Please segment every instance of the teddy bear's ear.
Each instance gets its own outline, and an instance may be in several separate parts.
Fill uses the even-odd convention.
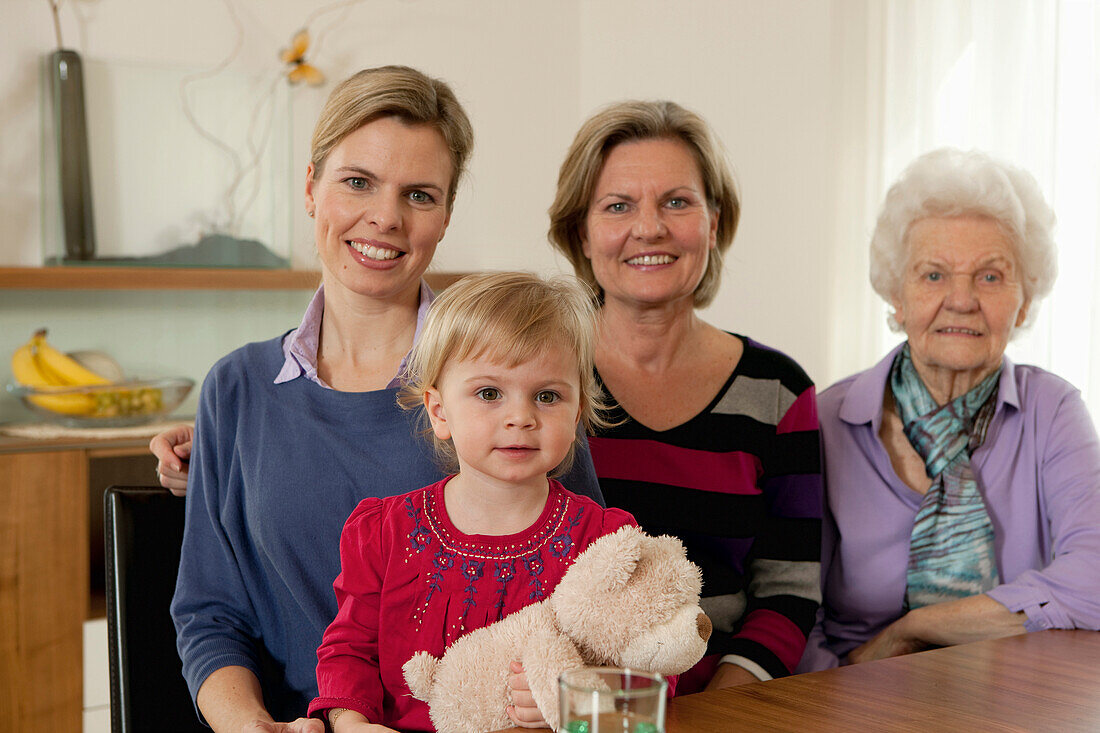
[[[673,536],[661,535],[653,539],[650,548],[649,561],[664,569],[658,572],[659,576],[674,578],[674,582],[667,584],[664,589],[666,593],[674,593],[678,598],[686,599],[700,596],[702,578],[700,568],[688,561],[686,550],[681,540]]]
[[[682,542],[679,538],[668,535],[661,535],[653,538],[654,542],[654,553],[660,557],[679,558],[686,558],[686,550]]]
[[[626,525],[612,533],[601,537],[591,543],[587,549],[578,556],[571,568],[567,577],[571,576],[583,587],[587,587],[600,592],[612,591],[625,586],[633,574],[642,554],[644,543],[653,540],[636,527]]]

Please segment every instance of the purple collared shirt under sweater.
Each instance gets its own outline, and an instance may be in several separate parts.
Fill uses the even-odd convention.
[[[1100,629],[1100,440],[1078,391],[1059,377],[1033,366],[1015,365],[1004,357],[995,413],[984,443],[970,459],[995,530],[995,554],[1002,583],[987,594],[1013,612],[1024,611],[1027,631],[1055,628]],[[898,347],[877,365],[834,385],[818,397],[826,480],[826,505],[822,549],[823,607],[798,671],[805,672],[836,666],[852,649],[873,637],[903,613],[910,532],[922,497],[899,480],[879,437],[884,391]]]
[[[332,389],[317,373],[317,358],[320,335],[320,330],[324,308],[324,288],[322,284],[316,291],[307,308],[299,327],[284,336],[282,346],[285,360],[282,368],[274,381],[276,385],[302,376],[327,389]],[[416,324],[413,342],[415,343],[419,338],[428,309],[435,296],[425,281],[421,279]],[[396,388],[402,386],[401,378],[407,363],[408,353],[401,363],[397,373],[386,388]]]

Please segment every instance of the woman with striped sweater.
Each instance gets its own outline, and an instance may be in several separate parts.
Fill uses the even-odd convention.
[[[709,126],[697,115],[671,102],[622,102],[598,112],[581,127],[561,167],[556,198],[550,210],[550,239],[594,290],[601,306],[595,366],[602,385],[617,406],[610,417],[618,424],[589,440],[605,501],[630,511],[647,532],[678,535],[704,573],[703,606],[715,627],[705,660],[680,680],[679,694],[784,676],[795,670],[820,601],[819,579],[821,483],[818,423],[813,383],[792,359],[747,337],[723,331],[703,321],[695,310],[710,303],[718,289],[723,255],[732,242],[739,216],[739,202],[729,167]]]

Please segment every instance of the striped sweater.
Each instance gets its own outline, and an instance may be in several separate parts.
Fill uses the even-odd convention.
[[[741,359],[711,404],[688,422],[666,431],[654,431],[634,421],[619,406],[612,409],[611,418],[622,423],[590,438],[591,453],[607,505],[629,510],[648,533],[679,536],[703,574],[703,607],[715,626],[706,657],[686,678],[697,677],[703,685],[724,655],[764,678],[790,675],[799,661],[820,602],[819,572],[822,489],[818,421],[813,383],[793,359],[740,335],[745,347]]]

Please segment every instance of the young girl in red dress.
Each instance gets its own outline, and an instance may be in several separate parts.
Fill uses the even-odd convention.
[[[410,696],[401,667],[418,650],[439,657],[457,638],[549,596],[575,557],[597,538],[635,521],[629,514],[576,495],[549,476],[559,475],[568,465],[585,429],[599,424],[600,393],[593,378],[593,308],[591,296],[572,278],[545,280],[522,272],[471,276],[445,290],[433,304],[411,357],[402,403],[426,413],[436,453],[455,473],[445,480],[399,497],[364,499],[345,523],[340,546],[342,569],[334,584],[339,609],[318,650],[318,697],[310,706],[310,715],[327,717],[334,731],[432,730],[427,705]]]

